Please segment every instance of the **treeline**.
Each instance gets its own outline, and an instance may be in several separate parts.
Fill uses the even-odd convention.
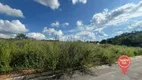
[[[121,45],[131,46],[138,47],[142,47],[142,31],[135,31],[137,32],[125,33],[119,36],[113,37],[115,38],[111,38],[104,40],[103,39],[100,43],[106,44],[106,43],[110,44]]]
[[[29,69],[42,69],[45,71],[54,71],[58,70],[65,71],[65,72],[70,70],[79,69],[86,69],[92,66],[107,64],[110,65],[115,62],[119,56],[124,54],[130,56],[142,55],[142,48],[137,48],[122,46],[115,46],[107,44],[100,44],[100,45],[88,43],[78,42],[67,42],[51,41],[47,41],[27,40],[11,40],[9,39],[5,40],[1,39],[0,42],[0,73],[5,73],[15,71],[19,71]]]

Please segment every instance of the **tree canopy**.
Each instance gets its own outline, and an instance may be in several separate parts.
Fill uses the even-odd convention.
[[[17,34],[15,38],[16,39],[28,39],[28,37],[24,34]]]
[[[113,38],[105,39],[107,40],[103,40],[100,42],[104,44],[105,43],[106,43],[118,45],[125,45],[129,46],[142,47],[142,31],[136,31],[134,32],[128,33],[124,33],[120,35]]]

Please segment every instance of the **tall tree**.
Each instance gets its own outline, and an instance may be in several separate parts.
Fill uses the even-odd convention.
[[[28,37],[24,34],[16,34],[18,35],[14,38],[17,39],[28,39]]]

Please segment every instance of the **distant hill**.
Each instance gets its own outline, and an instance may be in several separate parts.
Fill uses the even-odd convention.
[[[103,40],[99,43],[104,43],[102,44],[106,43],[118,45],[124,45],[138,47],[142,47],[142,31],[136,31],[134,32],[128,33],[124,33],[120,35],[113,38],[105,39],[107,40]]]

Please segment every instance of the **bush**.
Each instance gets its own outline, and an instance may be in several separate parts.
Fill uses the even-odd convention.
[[[13,71],[28,69],[44,69],[45,71],[50,70],[54,71],[56,70],[60,70],[65,71],[69,69],[69,70],[80,69],[85,69],[94,66],[107,64],[110,65],[116,62],[119,56],[122,55],[127,55],[131,57],[142,54],[142,48],[131,47],[112,45],[106,44],[102,44],[98,45],[94,44],[79,42],[67,42],[49,41],[45,41],[27,40],[0,40],[0,73],[4,73],[9,72],[15,70]]]
[[[9,45],[5,43],[1,44],[0,45],[0,72],[3,73],[8,72],[12,70],[11,66],[9,64],[11,60],[10,49]]]

